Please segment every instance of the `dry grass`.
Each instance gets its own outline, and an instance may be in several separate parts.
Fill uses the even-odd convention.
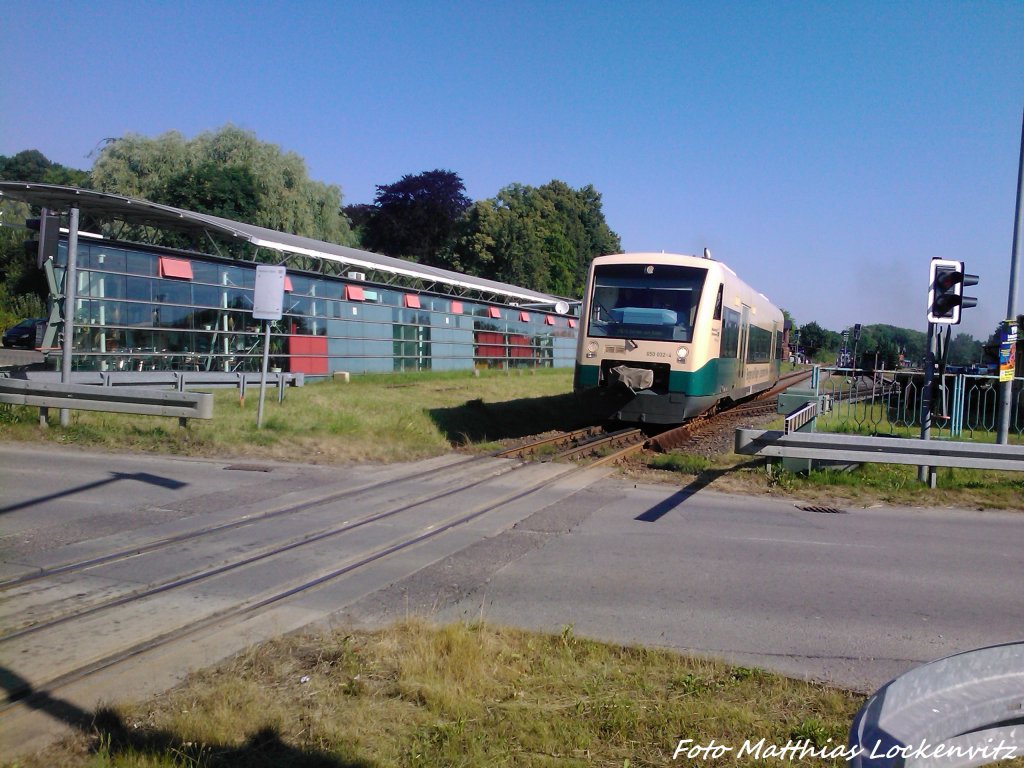
[[[436,374],[403,374],[356,377],[351,383],[322,382],[288,390],[284,403],[278,404],[275,389],[267,392],[263,429],[256,429],[258,389],[250,388],[243,408],[236,390],[215,390],[214,420],[192,420],[187,430],[179,428],[176,419],[75,411],[69,428],[39,429],[36,408],[0,406],[0,439],[82,445],[92,448],[154,452],[196,456],[253,457],[330,464],[416,460],[441,454],[455,445],[486,444],[494,440],[561,427],[566,422],[590,417],[571,392],[571,369],[529,371]]]
[[[379,632],[290,637],[260,646],[215,669],[195,675],[182,686],[149,703],[105,712],[95,730],[31,758],[23,766],[290,766],[334,768],[364,766],[662,766],[668,764],[681,737],[739,747],[748,739],[783,746],[790,740],[806,739],[820,746],[845,745],[847,730],[861,699],[852,694],[759,671],[686,658],[668,651],[610,645],[575,638],[569,629],[555,636],[477,625],[434,626],[409,622]],[[828,765],[828,761],[809,758],[789,765]]]

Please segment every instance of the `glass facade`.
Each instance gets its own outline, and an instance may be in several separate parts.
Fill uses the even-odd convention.
[[[351,373],[525,367],[571,367],[575,362],[576,318],[532,308],[525,308],[288,270],[283,319],[271,325],[271,367],[315,377],[346,370]],[[261,367],[263,345],[262,324],[252,318],[256,264],[200,255],[144,249],[138,246],[78,240],[73,366],[75,370],[170,370],[255,371]],[[57,262],[57,284],[63,284],[67,242],[61,241]]]

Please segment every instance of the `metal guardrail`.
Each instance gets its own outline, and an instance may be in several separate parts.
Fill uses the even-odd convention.
[[[247,386],[260,385],[261,372],[148,371],[143,372],[97,371],[73,371],[71,375],[71,384],[112,387],[167,387],[182,391],[189,389],[205,389],[217,387],[238,387],[243,389]],[[304,385],[304,373],[267,372],[267,384],[271,386],[291,386],[300,387]],[[24,371],[15,373],[12,378],[34,382],[61,383],[60,371]]]
[[[832,399],[833,411],[825,418],[821,428],[855,430],[910,436],[919,430],[923,379],[923,372],[910,370],[886,371],[865,371],[857,369],[819,368],[818,394]],[[961,374],[936,375],[938,389],[932,403],[932,435],[966,439],[995,434],[997,425],[998,377],[979,374]],[[1008,432],[1024,440],[1024,379],[1018,378],[1013,381],[1009,427]]]
[[[812,459],[856,463],[884,463],[1024,471],[1024,446],[882,437],[873,437],[828,433],[793,432],[788,434],[775,430],[737,429],[735,433],[735,453],[743,455]]]
[[[54,408],[177,417],[182,423],[189,418],[213,419],[213,395],[208,393],[170,391],[147,388],[99,387],[94,385],[36,382],[0,377],[0,403],[40,407],[40,424],[46,425],[47,409]]]
[[[1024,755],[1024,643],[1017,642],[965,652],[922,665],[889,682],[870,697],[855,717],[849,736],[850,768],[922,768],[926,766],[943,766],[947,768],[968,768]]]

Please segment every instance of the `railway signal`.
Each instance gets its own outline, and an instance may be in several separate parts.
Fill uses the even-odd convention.
[[[976,285],[979,281],[978,275],[965,273],[964,262],[937,258],[931,260],[930,271],[930,283],[928,299],[928,322],[940,324],[959,324],[961,320],[961,309],[977,306],[977,298],[963,296],[963,287]]]

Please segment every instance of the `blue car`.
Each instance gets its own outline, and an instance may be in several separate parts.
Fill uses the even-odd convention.
[[[3,333],[2,342],[4,347],[11,348],[33,349],[37,347],[37,340],[41,339],[42,331],[46,327],[47,320],[40,318],[32,318],[23,320]]]

